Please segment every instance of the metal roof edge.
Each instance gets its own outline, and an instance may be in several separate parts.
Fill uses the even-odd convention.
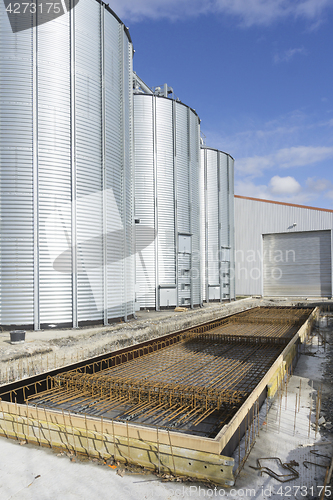
[[[210,147],[205,145],[201,145],[200,148],[201,149],[205,149],[214,151],[222,153],[228,156],[234,160],[235,161],[234,157],[232,157],[232,155],[224,151],[220,150],[219,149]]]
[[[259,198],[249,197],[238,195],[234,195],[235,198],[245,199],[249,200],[256,201],[281,205],[307,209],[321,211],[332,213],[333,213],[333,210],[316,207],[294,204],[285,202],[281,202],[272,200],[261,199]]]
[[[197,117],[199,121],[199,125],[201,122],[201,120],[198,114],[195,109],[192,108],[186,104],[179,100],[168,97],[152,94],[146,94],[138,92],[134,92],[134,95],[137,95],[153,97],[159,98],[166,99],[169,101],[173,101],[174,102],[182,105],[191,110]]]
[[[119,17],[110,7],[108,3],[104,2],[101,0],[95,0],[102,5],[104,5],[106,10],[113,15],[114,18],[124,27],[124,31],[130,43],[133,45],[133,43],[130,35],[129,30],[125,25],[124,23]]]

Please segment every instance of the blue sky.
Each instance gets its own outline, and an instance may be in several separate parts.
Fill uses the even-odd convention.
[[[129,27],[135,50],[134,69],[149,86],[157,86],[166,83],[173,87],[176,96],[197,111],[202,121],[201,126],[207,145],[230,153],[235,159],[235,194],[257,197],[333,209],[333,0],[135,0],[115,0],[109,5]]]

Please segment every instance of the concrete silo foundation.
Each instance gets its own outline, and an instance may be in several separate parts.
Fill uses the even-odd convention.
[[[173,474],[188,476],[232,487],[235,477],[234,460],[231,456],[244,434],[247,443],[237,469],[242,467],[259,431],[259,408],[266,396],[272,398],[280,385],[291,372],[298,355],[301,343],[305,340],[319,312],[319,308],[259,307],[161,337],[77,364],[4,386],[1,392],[0,433],[5,436],[75,453],[107,458],[111,456],[118,460]]]

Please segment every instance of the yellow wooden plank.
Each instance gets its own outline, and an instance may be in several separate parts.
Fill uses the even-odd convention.
[[[76,427],[64,419],[64,423],[50,421],[47,416],[47,412],[40,411],[40,419],[30,417],[30,407],[27,418],[27,413],[17,414],[8,413],[2,408],[0,412],[0,435],[10,438],[27,441],[31,443],[63,450],[68,452],[84,454],[107,459],[112,456],[118,461],[142,466],[147,468],[208,481],[225,486],[234,486],[234,477],[233,473],[234,459],[216,454],[187,449],[183,447],[173,446],[171,438],[168,445],[146,441],[128,437],[97,432],[88,428],[89,419],[86,420],[88,426]]]

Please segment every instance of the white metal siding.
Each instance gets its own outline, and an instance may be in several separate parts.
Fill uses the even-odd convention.
[[[149,98],[147,99],[139,99],[134,96],[134,141],[135,163],[135,218],[139,223],[135,225],[136,231],[136,273],[137,295],[139,299],[141,307],[155,307],[155,241],[150,241],[147,243],[147,232],[145,228],[155,228],[155,190],[154,161],[153,100]]]
[[[124,141],[123,146],[124,150],[123,165],[123,176],[124,188],[123,195],[125,207],[125,212],[123,218],[123,225],[125,229],[125,235],[126,241],[125,254],[126,258],[124,262],[125,269],[124,271],[125,281],[122,282],[124,294],[123,307],[123,314],[125,318],[133,313],[134,309],[135,275],[134,252],[135,252],[134,233],[134,188],[133,184],[134,172],[133,127],[133,79],[132,56],[132,45],[129,41],[125,33],[122,28],[123,46],[123,60],[124,62],[122,91],[123,95],[122,101],[123,107],[123,116],[122,131],[124,135]]]
[[[173,109],[171,100],[162,98],[155,98],[155,133],[156,165],[155,169],[156,175],[157,218],[158,260],[157,259],[159,285],[168,285],[176,283],[175,242],[175,235],[174,231],[175,223],[174,218],[175,214],[174,201],[174,153],[173,130]]]
[[[203,213],[201,220],[201,230],[204,247],[205,279],[205,300],[213,300],[234,299],[235,292],[233,268],[234,260],[234,234],[233,187],[233,160],[228,154],[202,146],[201,151],[201,160],[204,171],[205,184],[201,202]]]
[[[307,231],[332,230],[333,226],[333,212],[267,202],[259,200],[253,200],[239,197],[235,197],[235,246],[236,260],[235,265],[236,295],[263,295],[263,289],[263,234],[283,233],[290,234]],[[297,295],[304,296],[301,288]]]
[[[192,304],[202,304],[203,300],[202,295],[202,281],[200,255],[201,247],[200,201],[200,197],[202,189],[201,185],[200,166],[201,162],[200,153],[200,128],[198,125],[198,117],[188,109],[190,133],[189,148],[190,189],[190,199],[191,215],[190,219],[191,225],[190,229],[192,236]]]
[[[102,196],[85,197],[102,191],[101,108],[101,52],[100,41],[101,37],[100,14],[94,3],[88,2],[85,9],[75,9],[76,23],[76,97],[76,143],[77,195],[77,229],[79,270],[78,275],[78,320],[101,320],[101,313],[100,306],[103,302],[102,296],[103,290],[103,275],[102,271],[103,259],[101,237],[103,233],[102,220]],[[94,25],[94,32],[90,32],[90,25]]]
[[[263,235],[264,268],[263,269],[264,295],[269,296],[296,296],[300,294],[307,297],[318,296],[331,296],[331,231],[314,231],[312,232],[297,232],[289,234],[277,234]]]
[[[207,150],[207,161],[206,165],[207,171],[207,223],[208,253],[207,257],[208,273],[208,286],[219,287],[219,261],[218,257],[219,247],[219,227],[220,223],[219,210],[219,187],[218,164],[218,153],[213,150]],[[228,189],[226,185],[224,189]]]
[[[176,156],[177,190],[177,219],[178,231],[181,233],[190,233],[190,212],[189,208],[190,204],[190,200],[189,157],[189,128],[187,108],[184,106],[179,105],[175,107],[176,111],[176,121],[175,140],[176,144],[175,148]]]
[[[1,166],[0,192],[1,214],[0,253],[1,257],[0,280],[0,324],[41,326],[50,323],[72,323],[75,327],[79,321],[104,320],[134,313],[133,217],[132,96],[132,45],[125,33],[124,27],[104,5],[94,0],[82,0],[70,13],[33,29],[12,33],[3,2],[0,6],[1,23],[0,40],[3,57],[0,62]]]
[[[170,99],[146,94],[134,94],[134,140],[135,162],[135,217],[139,222],[136,226],[136,272],[137,296],[140,307],[158,307],[173,304],[176,296],[178,304],[196,305],[201,303],[200,247],[199,192],[199,119],[190,108]],[[178,252],[178,237],[180,233],[190,238],[190,253]],[[198,262],[193,263],[192,254],[195,250]],[[155,230],[156,240],[152,243],[151,236]]]
[[[70,272],[59,272],[54,269],[51,256],[55,259],[59,255],[67,251],[71,244],[71,172],[69,167],[71,155],[70,78],[70,28],[68,23],[63,22],[63,18],[58,18],[51,22],[41,25],[38,29],[38,192],[39,214],[39,280],[40,320],[41,324],[54,323],[70,323],[72,318],[72,280]],[[68,253],[67,267],[69,271],[71,264],[70,253]],[[59,205],[67,206],[60,213],[56,214]]]
[[[104,19],[105,39],[104,52],[105,94],[105,186],[107,195],[106,200],[106,236],[107,242],[106,249],[107,271],[107,296],[108,318],[124,316],[123,304],[124,296],[124,269],[123,260],[125,256],[123,240],[124,239],[123,224],[124,211],[123,206],[123,171],[122,122],[121,109],[122,65],[120,61],[122,30],[115,18],[105,13]]]
[[[228,158],[228,165],[229,191],[228,195],[229,201],[229,223],[230,245],[230,298],[235,300],[235,220],[234,197],[234,160],[230,155]]]
[[[18,324],[33,323],[34,276],[33,205],[34,201],[33,180],[33,99],[32,30],[27,30],[13,34],[3,2],[0,6],[0,51],[2,56],[0,70],[1,85],[0,90],[1,109],[0,132],[1,165],[0,178],[0,256],[1,260],[0,277],[0,324],[11,324],[17,321]]]
[[[202,300],[206,302],[206,235],[206,204],[207,200],[206,193],[206,150],[200,150],[200,182],[199,186],[200,206],[200,263],[201,285],[201,292]]]

